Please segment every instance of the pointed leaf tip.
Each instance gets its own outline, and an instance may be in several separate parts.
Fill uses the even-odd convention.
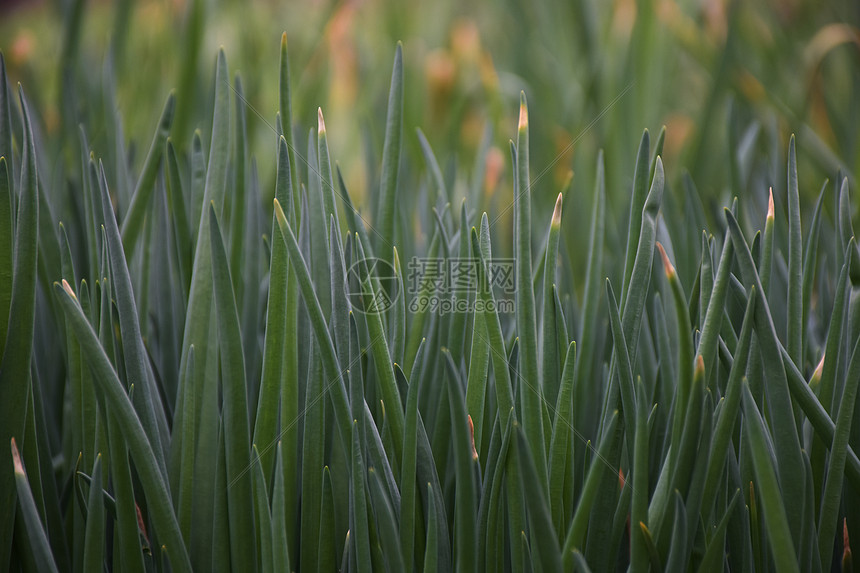
[[[318,107],[318,133],[320,136],[325,135],[326,131],[324,119],[323,114],[321,107]]]
[[[822,356],[812,375],[811,382],[818,381],[820,380],[822,375],[825,358],[825,354],[822,354]]]
[[[551,224],[555,227],[559,227],[562,213],[563,195],[562,193],[559,193],[556,201],[553,213],[552,220]]]
[[[474,461],[477,461],[479,456],[476,449],[474,435],[474,424],[471,415],[467,415],[468,423],[470,432],[472,452],[472,457]]]
[[[768,210],[767,213],[767,220],[772,220],[774,217],[774,208],[773,191],[771,186],[769,189]]]
[[[15,438],[13,436],[11,439],[11,449],[14,467],[14,471],[16,474],[24,476],[25,472],[23,466]]]
[[[277,198],[273,198],[273,203],[275,214],[280,224],[286,222],[286,218],[282,208]]]
[[[528,112],[527,103],[524,91],[521,91],[520,100],[520,104],[518,125],[518,129],[521,130],[528,128]]]
[[[696,358],[696,361],[694,369],[694,377],[698,379],[704,375],[704,363],[702,355],[698,354]]]
[[[668,257],[662,244],[658,241],[656,244],[661,256],[666,276],[670,279],[675,276],[676,272],[674,267],[670,261]]]
[[[68,295],[74,299],[74,300],[78,300],[74,292],[70,286],[66,279],[62,279],[62,287]]]

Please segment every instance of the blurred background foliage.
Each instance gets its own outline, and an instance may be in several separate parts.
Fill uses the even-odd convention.
[[[528,96],[535,252],[540,253],[555,197],[574,176],[564,200],[559,285],[568,324],[582,324],[576,294],[583,292],[596,160],[602,148],[606,167],[606,275],[621,285],[633,172],[642,129],[648,128],[667,169],[657,238],[670,249],[686,292],[692,292],[701,254],[701,230],[725,231],[724,207],[740,196],[740,222],[749,237],[763,226],[770,186],[776,204],[774,277],[767,297],[772,308],[786,308],[788,226],[786,160],[790,133],[797,134],[799,188],[805,226],[825,178],[839,183],[846,174],[855,197],[860,166],[860,3],[856,0],[571,0],[566,2],[511,0],[244,2],[237,0],[50,0],[27,2],[0,3],[0,43],[11,81],[23,83],[31,102],[43,195],[39,216],[40,324],[51,324],[47,287],[61,265],[56,223],[64,219],[69,229],[86,229],[78,199],[89,152],[104,160],[107,181],[123,214],[133,173],[138,173],[168,93],[175,89],[177,110],[170,134],[185,175],[195,129],[209,146],[213,114],[215,53],[223,45],[233,79],[241,75],[242,97],[235,90],[231,102],[243,108],[251,157],[249,194],[270,217],[275,178],[279,41],[286,30],[291,70],[293,137],[298,155],[315,147],[318,106],[324,110],[331,156],[341,167],[349,194],[367,215],[377,194],[389,87],[396,41],[403,41],[405,92],[403,147],[397,193],[398,250],[415,256],[426,252],[427,235],[437,226],[432,206],[445,217],[456,218],[462,197],[469,197],[467,222],[488,211],[496,257],[512,254],[513,182],[508,140],[515,137],[520,89]],[[829,317],[845,245],[836,228],[838,186],[825,186],[819,265],[829,267],[812,291],[810,319],[813,342],[821,346],[824,320]],[[171,268],[151,246],[168,244],[151,229],[131,263],[141,301],[149,301]],[[142,336],[156,348],[175,353],[183,317],[166,304],[152,313],[141,302]],[[253,335],[262,331],[257,294],[243,298],[242,328],[251,370],[261,363]],[[261,240],[241,253],[242,282],[265,281]],[[62,346],[62,330],[39,328],[35,356],[54,357]],[[421,132],[440,161],[445,190],[438,189],[422,151]],[[73,260],[88,261],[86,232],[71,233]],[[57,395],[47,396],[49,419],[60,419],[62,384],[47,385]],[[230,220],[237,154],[234,148],[228,174],[225,220]],[[154,357],[168,376],[178,377],[178,355]],[[46,380],[63,380],[62,365],[43,360]],[[583,424],[583,435],[596,435],[597,409]],[[609,345],[598,339],[590,352],[608,360]],[[786,313],[775,314],[776,331],[786,332]],[[21,117],[12,115],[16,141],[21,143]],[[809,354],[798,367],[806,374],[815,366]],[[604,313],[596,337],[608,337]],[[150,254],[165,270],[150,273]],[[55,450],[60,442],[59,429],[51,427]],[[310,180],[299,160],[300,181]],[[267,228],[262,217],[251,231]],[[241,117],[231,105],[231,122]],[[583,410],[595,402],[581,399]]]
[[[486,169],[482,208],[498,213],[511,227],[511,182],[507,141],[515,135],[518,93],[524,88],[531,104],[533,194],[538,218],[549,218],[553,199],[573,169],[573,192],[565,199],[582,207],[565,209],[565,243],[585,241],[597,149],[605,150],[609,221],[625,221],[637,143],[643,127],[656,135],[665,124],[664,162],[667,167],[668,205],[663,214],[689,212],[682,183],[688,170],[701,196],[704,217],[720,226],[719,208],[733,195],[745,197],[742,221],[750,228],[764,219],[768,187],[773,187],[778,209],[785,211],[785,159],[789,133],[798,134],[800,193],[810,208],[826,176],[832,181],[840,168],[852,182],[860,167],[860,6],[855,0],[765,0],[635,0],[543,2],[473,0],[258,2],[219,0],[120,0],[116,2],[56,0],[12,3],[0,8],[0,47],[6,55],[10,80],[23,82],[35,103],[45,147],[77,163],[77,121],[87,123],[90,148],[109,158],[117,146],[111,139],[112,107],[119,111],[133,165],[142,164],[149,135],[169,90],[177,89],[178,109],[171,135],[179,150],[187,150],[194,128],[209,140],[216,49],[224,45],[232,72],[241,74],[247,106],[249,147],[259,164],[264,198],[273,195],[279,39],[285,29],[289,41],[295,142],[301,155],[307,130],[316,127],[316,107],[325,111],[333,160],[338,161],[351,194],[362,205],[375,185],[383,135],[394,42],[404,42],[405,91],[404,146],[400,185],[417,191],[429,184],[416,130],[420,126],[440,161],[452,206],[458,205],[477,169]],[[60,160],[44,165],[55,178],[64,177]],[[610,224],[607,244],[620,245],[620,233]],[[833,217],[833,198],[824,205]]]

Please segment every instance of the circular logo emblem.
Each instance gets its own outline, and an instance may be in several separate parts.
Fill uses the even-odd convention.
[[[354,311],[370,314],[375,314],[387,311],[395,302],[400,294],[396,271],[392,265],[383,259],[374,257],[368,257],[357,261],[351,265],[347,272],[346,281],[346,295]]]

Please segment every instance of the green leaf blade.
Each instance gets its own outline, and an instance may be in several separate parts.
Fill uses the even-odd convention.
[[[247,413],[244,360],[238,314],[231,281],[227,255],[214,205],[210,204],[208,212],[212,259],[212,279],[215,298],[223,398],[223,417],[225,441],[225,457],[229,487],[227,492],[230,523],[231,561],[234,569],[245,568],[252,570],[256,569],[256,561],[253,511],[248,510],[253,507],[253,469],[250,452],[250,431]]]
[[[399,41],[396,48],[389,94],[382,162],[382,166],[377,217],[375,221],[378,230],[376,248],[377,253],[389,253],[391,243],[395,243],[395,218],[403,126],[403,94],[404,90],[402,45]],[[383,255],[387,261],[389,256]]]
[[[767,535],[777,568],[781,571],[799,571],[795,550],[792,540],[788,519],[780,494],[780,488],[774,468],[771,462],[766,439],[767,431],[758,409],[747,384],[744,381],[743,390],[744,417],[748,444],[752,451],[752,459],[759,486],[755,489],[759,493],[767,529]]]
[[[0,369],[0,386],[5,396],[0,402],[0,436],[4,442],[16,437],[23,441],[26,406],[29,389],[30,370],[35,328],[36,296],[36,278],[39,240],[38,231],[39,211],[37,162],[29,109],[23,90],[18,88],[24,120],[24,140],[18,197],[16,232],[14,247],[14,258],[7,332],[16,334],[6,338]],[[0,464],[0,518],[4,525],[0,530],[0,567],[8,562],[11,549],[15,501],[15,476],[9,464]],[[5,80],[0,90],[6,90]]]
[[[516,256],[515,267],[517,289],[516,294],[516,324],[520,347],[518,368],[523,412],[523,428],[533,454],[541,486],[548,492],[547,469],[542,407],[543,395],[538,360],[535,304],[532,280],[531,231],[531,183],[529,175],[529,137],[528,110],[525,94],[520,92],[520,111],[516,150],[516,183],[514,196],[516,223],[514,251]]]

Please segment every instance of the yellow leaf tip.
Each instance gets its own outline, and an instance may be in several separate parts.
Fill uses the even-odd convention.
[[[529,111],[524,104],[520,104],[520,118],[517,124],[517,129],[521,130],[528,129],[529,125]]]
[[[275,215],[278,221],[280,227],[287,223],[286,222],[286,217],[284,212],[277,198],[276,197],[273,201]]]
[[[769,190],[768,208],[767,215],[767,219],[772,220],[774,217],[774,207],[773,192],[772,187]]]
[[[823,368],[825,359],[825,355],[822,356],[812,375],[812,381],[820,380],[822,376]]]
[[[702,355],[697,355],[695,364],[694,369],[694,377],[698,378],[704,375],[704,363]]]
[[[468,422],[470,433],[473,460],[478,461],[478,455],[475,444],[474,429],[474,424],[471,415],[467,415]]]
[[[675,276],[676,272],[674,267],[670,261],[666,253],[664,248],[660,242],[657,242],[656,245],[660,253],[664,268],[665,273],[667,278],[671,278]]]
[[[66,279],[62,279],[62,287],[68,295],[74,299],[74,300],[78,300],[74,292],[69,284]]]
[[[559,192],[554,208],[551,224],[555,227],[560,226],[562,211],[563,198],[563,194]]]
[[[518,130],[528,129],[528,113],[527,104],[524,96],[522,96],[520,103],[518,126]]]
[[[318,107],[318,132],[320,136],[325,135],[326,131],[324,119],[323,114],[321,107]]]
[[[14,467],[14,472],[19,475],[25,475],[25,473],[15,438],[13,436],[10,441]]]

